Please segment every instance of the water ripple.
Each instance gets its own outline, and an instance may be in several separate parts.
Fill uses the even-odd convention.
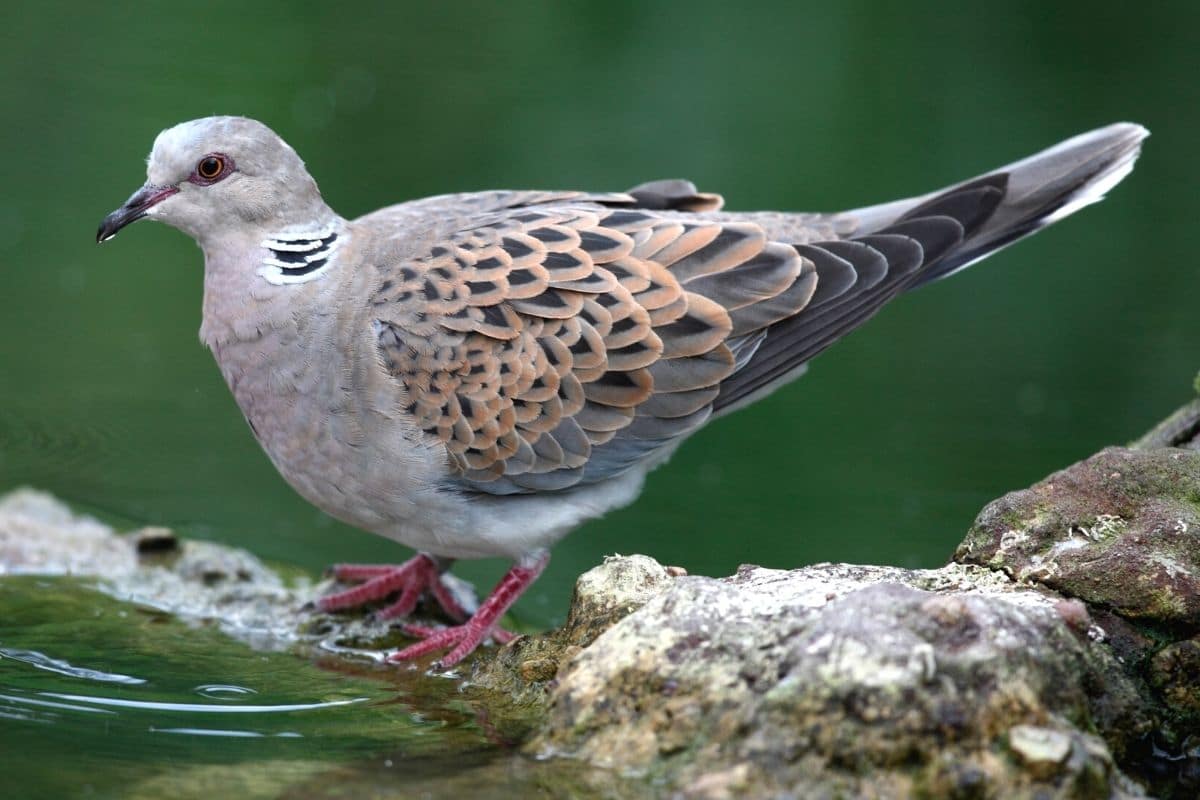
[[[75,666],[64,660],[53,658],[37,651],[31,650],[4,648],[0,647],[0,658],[7,658],[25,663],[40,669],[73,677],[96,681],[132,685],[145,684],[146,680],[130,676]]]
[[[235,685],[217,684],[204,684],[193,688],[195,692],[203,696],[218,699],[240,699],[247,696],[256,695],[257,691],[251,688],[243,687]]]
[[[31,697],[16,695],[0,694],[0,699],[23,705],[30,705],[39,707],[82,712],[111,715],[117,713],[108,709],[42,700],[38,700]],[[38,693],[44,696],[58,696],[45,693]],[[62,699],[71,699],[69,696]]]
[[[168,711],[206,713],[273,713],[314,710],[355,704],[366,702],[369,698],[364,697],[315,703],[268,705],[223,705],[148,701],[46,692],[39,692],[39,696],[48,697],[78,703],[89,703],[94,705],[153,711]]]
[[[256,731],[194,728],[157,728],[153,726],[149,728],[150,732],[174,734],[239,738],[303,738],[301,733],[290,731],[269,734]]]

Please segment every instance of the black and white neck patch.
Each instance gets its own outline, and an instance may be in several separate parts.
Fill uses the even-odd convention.
[[[264,240],[261,244],[268,252],[257,272],[262,278],[275,285],[303,283],[320,277],[328,266],[339,245],[339,225],[333,223],[324,228],[307,231],[292,231]]]

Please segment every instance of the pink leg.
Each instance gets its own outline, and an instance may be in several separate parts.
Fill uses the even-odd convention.
[[[329,573],[339,580],[364,581],[392,573],[399,568],[395,565],[342,564],[337,564],[329,569]]]
[[[447,667],[457,664],[473,651],[482,641],[490,636],[500,641],[511,640],[512,634],[498,628],[497,623],[510,607],[541,573],[549,560],[549,553],[542,553],[530,564],[517,564],[511,567],[473,616],[461,625],[437,629],[409,624],[402,630],[425,640],[391,654],[387,659],[392,662],[412,660],[439,649],[450,648],[449,652],[434,666]]]
[[[423,592],[428,590],[451,619],[464,620],[469,616],[441,580],[441,573],[450,563],[421,552],[416,556],[399,566],[345,564],[335,565],[331,571],[338,580],[364,581],[361,585],[320,598],[318,608],[324,612],[359,606],[384,598],[398,591],[400,595],[397,600],[377,613],[377,618],[386,619],[411,614]]]

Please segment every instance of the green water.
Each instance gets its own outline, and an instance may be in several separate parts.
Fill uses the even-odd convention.
[[[209,627],[185,625],[153,610],[121,604],[72,580],[20,577],[0,583],[0,588],[0,767],[6,785],[21,788],[9,797],[242,798],[363,796],[404,785],[419,794],[456,782],[472,796],[500,797],[582,781],[609,789],[621,786],[619,776],[588,779],[589,771],[566,762],[523,762],[512,749],[530,728],[524,714],[491,697],[489,703],[451,679],[426,676],[416,671],[354,663],[332,656],[307,662],[289,654],[255,652]]]
[[[394,561],[407,555],[397,546],[333,522],[292,494],[256,447],[207,353],[197,343],[202,259],[189,239],[165,227],[142,223],[101,249],[92,243],[96,224],[144,180],[142,160],[159,128],[210,113],[243,113],[269,122],[301,152],[332,205],[347,216],[425,194],[492,187],[622,188],[656,177],[686,177],[726,195],[730,208],[837,209],[922,192],[1007,162],[1081,130],[1120,119],[1140,121],[1154,132],[1136,172],[1109,200],[953,279],[903,299],[817,361],[804,379],[696,436],[649,484],[638,505],[585,527],[558,546],[546,575],[516,607],[523,620],[541,626],[562,618],[574,577],[608,552],[645,552],[695,572],[726,575],[743,561],[786,567],[824,559],[928,566],[944,561],[983,502],[1109,444],[1130,439],[1181,401],[1198,364],[1200,274],[1195,262],[1200,111],[1200,7],[1180,1],[1119,9],[1091,2],[981,4],[759,3],[749,9],[722,3],[311,4],[255,3],[121,5],[48,2],[11,9],[0,37],[0,92],[7,123],[0,130],[0,490],[30,483],[116,521],[167,525],[314,571],[335,560]],[[7,774],[28,787],[122,787],[129,776],[233,762],[355,762],[412,736],[402,706],[379,706],[388,684],[325,671],[296,687],[272,689],[306,665],[213,645],[205,669],[195,669],[181,632],[159,652],[83,635],[92,600],[55,601],[59,589],[10,591],[0,594],[0,645],[138,676],[152,688],[118,687],[183,704],[204,684],[244,685],[283,704],[362,696],[365,702],[254,722],[257,732],[287,732],[293,720],[306,737],[234,739],[148,732],[201,724],[176,712],[121,711],[117,717],[60,709],[58,718],[0,718]],[[0,690],[69,692],[65,677],[0,660]],[[486,586],[504,564],[460,564],[459,574]]]

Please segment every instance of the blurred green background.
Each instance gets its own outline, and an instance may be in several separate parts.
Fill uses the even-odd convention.
[[[251,115],[270,124],[303,155],[331,205],[348,217],[425,194],[499,187],[619,190],[653,178],[684,177],[725,196],[731,209],[835,210],[921,193],[1003,164],[1094,126],[1125,118],[1154,132],[1136,172],[1106,201],[955,278],[904,298],[815,362],[807,376],[755,406],[700,433],[651,479],[640,503],[581,529],[557,547],[550,570],[517,609],[536,625],[561,619],[574,577],[608,552],[644,552],[697,573],[727,574],[744,561],[785,568],[825,559],[931,567],[946,559],[983,503],[1098,449],[1133,437],[1180,402],[1198,365],[1200,274],[1195,259],[1200,5],[1144,2],[1134,10],[1090,2],[977,4],[765,3],[406,3],[40,4],[12,8],[0,36],[1,161],[0,228],[0,489],[30,484],[122,521],[169,525],[316,571],[333,560],[394,561],[407,555],[399,546],[330,521],[291,492],[258,449],[198,337],[202,256],[186,236],[162,226],[140,224],[101,249],[92,239],[99,220],[144,180],[143,157],[157,131],[181,120],[218,113]],[[490,585],[502,563],[461,564],[459,574]]]

